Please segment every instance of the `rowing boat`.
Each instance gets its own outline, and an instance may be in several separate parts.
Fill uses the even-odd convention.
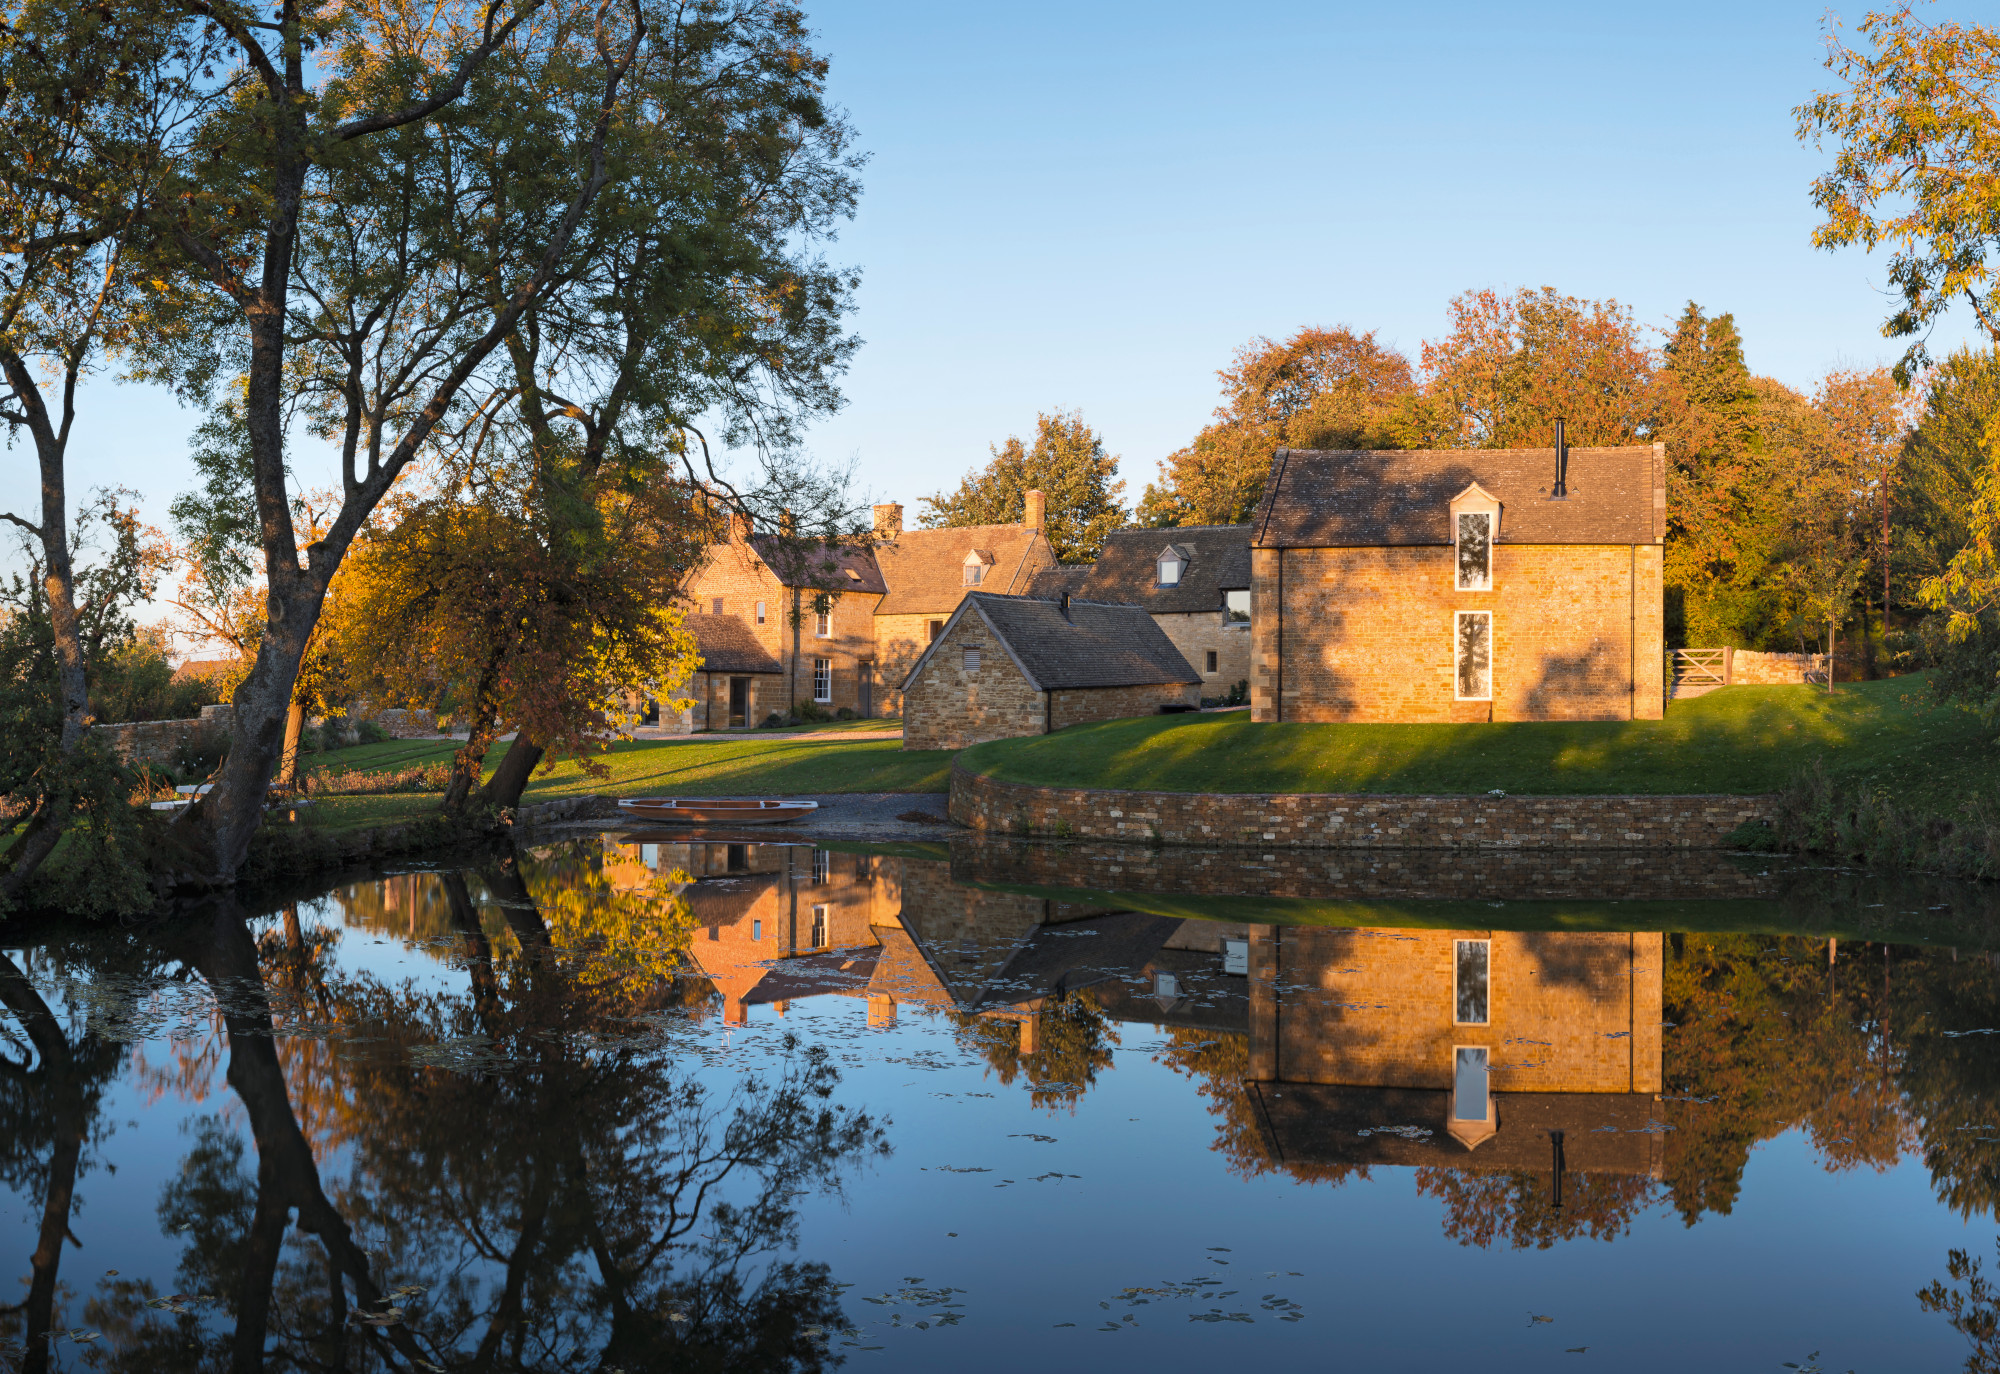
[[[650,820],[674,824],[738,825],[760,825],[792,822],[810,815],[818,809],[817,802],[791,799],[636,798],[619,801],[619,809],[625,814]]]

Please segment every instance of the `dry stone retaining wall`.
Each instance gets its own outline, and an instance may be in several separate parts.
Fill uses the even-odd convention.
[[[219,747],[233,731],[234,707],[225,704],[202,707],[199,718],[100,725],[93,727],[126,764],[149,763],[171,765],[184,747],[196,751]]]
[[[1000,781],[954,767],[948,812],[954,822],[978,831],[1064,835],[1136,843],[1284,848],[1715,848],[1745,822],[1770,819],[1774,800],[1766,796],[1418,796],[1379,794],[1204,794],[1047,787]]]

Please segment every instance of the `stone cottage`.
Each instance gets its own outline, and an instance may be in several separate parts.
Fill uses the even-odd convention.
[[[806,702],[864,717],[895,714],[901,706],[899,686],[918,657],[972,589],[1018,596],[1056,560],[1043,529],[1045,507],[1042,492],[1030,491],[1022,524],[903,530],[901,505],[876,506],[874,539],[828,550],[814,547],[788,558],[780,541],[752,532],[743,518],[732,519],[727,542],[712,547],[683,592],[704,661],[688,691],[704,703],[702,711],[686,713],[687,728],[699,730],[754,724]],[[742,702],[715,693],[743,693]]]
[[[1201,680],[1144,608],[1070,600],[1066,603],[972,592],[919,658],[903,685],[904,749],[958,749],[987,740],[1047,733],[1072,725],[1158,712],[1163,705],[1194,705]]]
[[[1203,695],[1217,698],[1251,676],[1251,525],[1121,530],[1108,535],[1097,563],[1081,572],[1070,592],[1091,601],[1133,604],[1144,607],[1201,678]]]
[[[1660,718],[1663,711],[1662,549],[1666,512],[1663,445],[1554,450],[1278,451],[1252,526],[1252,719],[1259,721],[1514,721]]]

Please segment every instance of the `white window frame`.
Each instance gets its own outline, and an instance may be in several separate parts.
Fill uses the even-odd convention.
[[[753,942],[761,942],[762,938],[762,922],[760,918],[752,921],[752,938]]]
[[[982,585],[987,565],[976,551],[969,551],[962,565],[962,585],[966,587],[977,587]]]
[[[815,627],[815,638],[828,639],[832,637],[832,618],[830,608],[816,612]]]
[[[1458,611],[1453,613],[1451,654],[1454,700],[1490,702],[1493,698],[1494,660],[1496,656],[1494,642],[1493,613],[1489,611]],[[1486,624],[1486,665],[1484,691],[1477,694],[1465,693],[1461,656],[1463,637],[1462,626],[1467,620],[1483,619]]]
[[[1494,587],[1497,545],[1502,525],[1502,507],[1498,500],[1474,481],[1449,502],[1449,513],[1452,559],[1451,580],[1456,591],[1467,593],[1490,592]],[[1460,564],[1461,521],[1465,516],[1486,516],[1486,556],[1484,579],[1472,582],[1465,582]]]
[[[766,617],[766,603],[760,600],[755,603],[755,623],[761,625],[765,623]]]
[[[1492,940],[1487,939],[1455,939],[1453,945],[1452,978],[1452,1002],[1453,1024],[1461,1026],[1490,1026],[1492,1022],[1493,967],[1492,960]],[[1460,1019],[1460,1010],[1462,999],[1459,978],[1461,948],[1469,945],[1484,946],[1485,956],[1484,1018],[1476,1020]]]
[[[1250,625],[1250,591],[1246,589],[1235,589],[1224,592],[1224,605],[1223,612],[1224,622],[1227,626],[1246,628]],[[1239,595],[1244,603],[1243,614],[1240,619],[1232,617],[1230,600]]]
[[[829,703],[832,699],[832,660],[828,658],[814,658],[813,663],[813,702],[818,703]]]
[[[1156,560],[1156,585],[1163,587],[1178,587],[1188,566],[1188,560],[1183,558],[1176,550],[1170,547],[1159,554]],[[1171,578],[1166,574],[1169,568],[1173,569]]]
[[[812,854],[810,874],[810,881],[814,884],[824,884],[830,880],[831,862],[831,852],[823,849],[815,849]]]
[[[811,923],[809,929],[810,947],[816,949],[827,947],[830,942],[830,905],[822,903],[811,905]]]

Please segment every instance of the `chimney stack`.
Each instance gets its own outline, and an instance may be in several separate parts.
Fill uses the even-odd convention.
[[[877,538],[885,541],[892,540],[903,531],[903,507],[899,502],[873,505],[874,529]]]
[[[796,536],[797,530],[797,523],[795,515],[788,507],[780,512],[780,534],[788,538]]]
[[[1556,461],[1556,469],[1554,483],[1549,499],[1554,500],[1567,500],[1566,484],[1567,472],[1567,448],[1565,438],[1565,420],[1558,417],[1555,422],[1555,432],[1554,441]]]
[[[1025,493],[1024,525],[1033,529],[1041,529],[1045,528],[1046,500],[1044,493],[1038,489],[1031,489]]]
[[[731,543],[746,543],[752,535],[752,523],[749,515],[742,512],[731,512],[728,518],[729,539]]]

